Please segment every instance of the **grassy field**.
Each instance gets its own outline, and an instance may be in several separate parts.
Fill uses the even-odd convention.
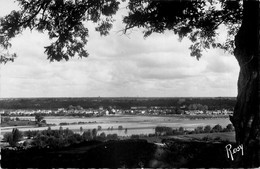
[[[35,121],[23,120],[19,121],[13,121],[5,122],[1,123],[1,127],[5,127],[16,126],[34,126],[35,125]]]

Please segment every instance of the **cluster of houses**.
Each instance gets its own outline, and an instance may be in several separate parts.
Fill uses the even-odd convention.
[[[4,110],[0,111],[1,116],[2,115],[17,116],[31,116],[37,114],[41,114],[57,116],[67,116],[71,115],[84,116],[99,116],[120,115],[124,114],[133,115],[168,115],[172,114],[189,115],[229,115],[233,114],[233,111],[228,110],[224,109],[220,110],[187,110],[179,108],[173,107],[155,107],[157,106],[151,107],[146,107],[140,106],[136,107],[132,107],[129,109],[124,110],[111,107],[106,108],[100,107],[98,109],[88,108],[90,109],[85,109],[80,106],[70,106],[67,108],[60,108],[56,110],[25,110],[21,109],[13,110]]]
[[[111,108],[107,109],[105,109],[102,107],[101,107],[97,109],[89,108],[91,109],[83,109],[83,108],[79,106],[75,106],[75,107],[64,108],[60,108],[56,110],[27,110],[23,109],[9,110],[1,110],[0,113],[1,115],[18,116],[31,116],[37,114],[50,115],[57,116],[76,115],[77,115],[95,116],[120,114],[123,112],[118,109]]]
[[[185,114],[190,115],[232,115],[233,113],[234,112],[229,110],[223,109],[221,110],[208,110],[204,111],[198,110],[191,110],[185,111]]]
[[[179,115],[232,115],[233,113],[233,111],[227,110],[228,109],[216,110],[189,110],[181,108],[171,107],[152,107],[148,108],[144,107],[131,107],[131,109],[125,111],[125,114],[135,114],[160,115],[181,114]]]

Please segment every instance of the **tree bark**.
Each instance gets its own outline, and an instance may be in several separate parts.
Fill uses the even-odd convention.
[[[234,52],[235,56],[238,61],[240,68],[238,83],[238,91],[237,102],[235,107],[233,117],[229,118],[233,124],[235,128],[236,136],[236,141],[238,145],[243,144],[244,150],[244,155],[236,155],[236,161],[235,163],[236,167],[259,167],[260,163],[260,118],[259,96],[260,92],[259,88],[260,84],[259,77],[259,59],[259,1],[248,1],[244,0],[243,5],[243,17],[242,24],[235,38],[235,43],[236,47]]]

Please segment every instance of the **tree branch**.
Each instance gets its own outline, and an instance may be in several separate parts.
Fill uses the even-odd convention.
[[[39,8],[34,14],[30,16],[31,17],[26,20],[18,24],[18,27],[22,26],[23,24],[31,22],[37,14],[40,14],[38,13],[42,10],[40,9],[44,9],[43,8],[45,1],[43,1]],[[50,2],[47,2],[48,5]]]

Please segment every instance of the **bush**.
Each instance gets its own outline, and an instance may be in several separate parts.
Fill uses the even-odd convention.
[[[154,137],[156,135],[151,133],[147,135],[149,136],[147,137]]]
[[[99,131],[103,129],[102,128],[101,126],[98,126],[98,129]]]
[[[25,147],[27,147],[31,144],[27,141],[24,141],[23,146]]]
[[[83,129],[81,125],[80,130],[80,132],[83,132]]]
[[[68,128],[64,130],[63,129],[55,130],[51,130],[49,127],[49,129],[38,132],[37,136],[33,139],[32,145],[42,148],[47,147],[57,148],[64,147],[64,146],[76,143],[82,142],[83,138],[83,137],[80,136],[82,135],[76,134],[71,130],[68,129]]]
[[[205,136],[200,140],[205,141],[211,141],[212,140],[209,136]]]
[[[35,116],[35,120],[38,125],[41,123],[44,118],[41,114],[36,114]]]
[[[13,137],[12,139],[12,133],[10,132],[8,132],[4,134],[3,137],[3,141],[8,142],[10,144],[9,142],[12,141]]]
[[[210,125],[206,125],[204,128],[204,133],[210,133],[211,131],[211,126]]]
[[[108,134],[106,138],[108,139],[106,140],[118,140],[118,135],[116,134]]]
[[[63,122],[58,124],[61,126],[64,125],[69,125],[69,123]]]
[[[183,127],[179,127],[179,133],[182,134],[184,133],[184,128]]]
[[[188,134],[195,134],[195,131],[193,130],[189,131],[188,130]]]
[[[74,134],[69,136],[68,138],[68,142],[69,144],[73,144],[82,142],[82,138],[80,134],[74,133]]]
[[[5,133],[4,136],[3,140],[9,143],[10,146],[17,146],[18,141],[19,141],[21,140],[23,136],[22,131],[21,133],[18,129],[14,128],[11,133]]]
[[[216,125],[212,128],[212,132],[222,132],[222,126],[218,124]]]
[[[215,141],[222,141],[221,137],[217,136],[219,137],[215,137],[214,140]]]
[[[134,139],[139,139],[140,138],[139,135],[131,135],[131,137],[129,138]]]
[[[28,137],[28,139],[35,137],[36,137],[39,132],[38,130],[32,130],[34,131],[28,130],[30,131],[25,131],[24,134],[24,136]]]
[[[97,136],[95,139],[95,140],[103,142],[107,139],[100,136]]]
[[[38,147],[38,148],[42,148],[46,146],[47,145],[46,142],[47,139],[46,136],[42,135],[39,133],[34,139],[32,143],[32,145]]]
[[[203,133],[203,127],[201,126],[199,126],[194,129],[194,130],[196,134],[201,133]]]
[[[155,129],[155,134],[158,135],[172,135],[173,133],[173,132],[172,128],[164,126],[157,126]]]
[[[123,126],[121,124],[119,127],[118,125],[118,130],[123,130]]]
[[[234,126],[232,124],[228,124],[225,129],[226,129],[227,133],[228,132],[234,131]]]
[[[94,139],[97,135],[97,129],[93,128],[95,129],[92,129],[92,136]]]
[[[103,131],[99,136],[96,137],[96,140],[103,141],[107,140],[106,139],[106,135]]]
[[[86,141],[91,140],[93,138],[92,135],[91,131],[89,129],[88,131],[84,131],[82,135],[83,140]]]
[[[179,135],[181,133],[177,130],[179,129],[175,129],[173,130],[172,131],[172,135]]]

